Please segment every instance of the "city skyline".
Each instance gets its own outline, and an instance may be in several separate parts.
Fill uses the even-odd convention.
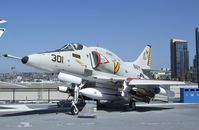
[[[0,18],[8,21],[8,27],[0,40],[0,55],[7,53],[19,56],[23,56],[34,53],[50,50],[54,50],[69,42],[76,42],[84,44],[87,46],[99,46],[111,50],[124,60],[135,60],[140,53],[147,44],[152,45],[152,68],[170,67],[170,39],[174,38],[187,40],[188,42],[190,65],[192,66],[192,60],[195,54],[195,40],[194,29],[199,26],[199,17],[197,12],[199,12],[198,1],[159,1],[155,0],[149,1],[122,1],[116,0],[104,1],[93,1],[89,0],[83,1],[32,1],[21,0],[23,1],[8,1],[1,2],[2,7],[0,9]],[[10,60],[0,57],[0,72],[11,72],[11,67],[15,66],[16,71],[37,71],[18,62]]]
[[[187,76],[189,71],[189,59],[188,42],[186,40],[176,39],[171,39],[170,48],[171,49],[170,52],[171,59],[170,57],[171,63],[170,61],[171,65],[171,77],[172,79],[183,80],[181,81],[187,80]]]

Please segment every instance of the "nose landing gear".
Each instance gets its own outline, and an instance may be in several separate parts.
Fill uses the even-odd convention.
[[[72,101],[71,109],[71,113],[72,115],[76,115],[80,112],[79,111],[75,103],[73,102],[75,101]]]
[[[72,115],[76,115],[80,112],[79,111],[76,104],[78,103],[79,91],[80,87],[77,85],[75,85],[74,94],[74,95],[71,107],[71,113]]]
[[[79,112],[79,110],[76,104],[78,103],[79,91],[81,88],[85,86],[87,82],[85,81],[80,84],[79,85],[75,84],[74,90],[74,94],[71,106],[71,114],[73,115],[77,115]]]

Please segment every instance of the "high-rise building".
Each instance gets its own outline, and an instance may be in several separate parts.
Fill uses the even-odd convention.
[[[170,54],[171,58],[170,56],[171,62],[170,61],[171,65],[171,78],[176,80],[180,80],[183,81],[187,79],[187,77],[189,70],[189,56],[188,47],[187,43],[189,43],[185,40],[175,39],[171,39],[170,44]]]
[[[197,27],[195,30],[196,44],[196,60],[197,68],[196,66],[197,72],[197,76],[198,88],[199,86],[199,30]]]
[[[190,71],[192,74],[192,78],[191,76],[192,79],[190,80],[194,83],[197,83],[197,59],[195,54],[193,61],[193,65],[194,66],[190,67]]]

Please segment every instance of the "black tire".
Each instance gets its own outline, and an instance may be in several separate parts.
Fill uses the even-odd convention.
[[[136,110],[136,102],[133,102],[132,105],[132,110]]]
[[[71,106],[71,114],[73,115],[77,115],[79,112],[78,108],[77,111],[74,106]]]
[[[136,110],[136,102],[132,100],[130,100],[129,104],[129,108],[132,110]]]

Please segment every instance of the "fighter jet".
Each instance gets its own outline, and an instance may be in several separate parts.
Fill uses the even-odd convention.
[[[0,38],[4,32],[5,31],[7,26],[7,22],[4,20],[0,19]]]
[[[169,96],[173,96],[175,94],[168,90],[161,87],[163,85],[177,85],[184,84],[184,82],[173,81],[153,80],[148,77],[143,71],[151,69],[151,54],[152,50],[150,45],[147,45],[139,56],[135,61],[130,62],[126,62],[121,59],[114,53],[106,49],[99,47],[88,47],[78,43],[70,43],[57,50],[33,54],[22,57],[23,58],[6,54],[2,55],[5,57],[17,59],[21,61],[24,64],[53,73],[58,73],[58,79],[62,81],[69,82],[73,84],[72,86],[61,86],[57,88],[61,92],[68,93],[73,96],[73,100],[71,102],[71,110],[72,114],[78,114],[79,111],[77,105],[79,97],[87,98],[99,101],[102,100],[113,101],[124,100],[129,101],[129,106],[133,111],[136,107],[135,101],[139,101],[149,103],[155,96],[156,94],[160,94]]]

